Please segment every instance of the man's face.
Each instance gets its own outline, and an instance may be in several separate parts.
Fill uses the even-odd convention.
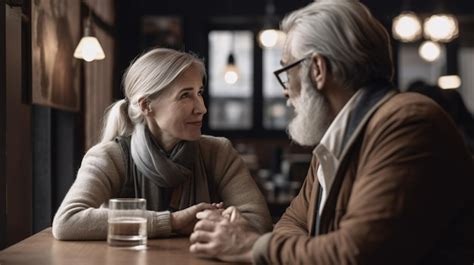
[[[288,99],[287,104],[295,109],[295,116],[291,121],[289,125],[289,134],[292,139],[299,144],[305,146],[314,146],[319,143],[331,122],[331,117],[329,111],[329,104],[326,96],[317,90],[314,83],[310,78],[309,66],[314,62],[311,60],[304,64],[288,71],[289,85],[288,89],[284,92]],[[282,63],[287,64],[293,62],[294,58],[289,53],[287,46],[282,56]]]
[[[291,89],[286,89],[284,90],[284,94],[289,100],[289,102],[291,98],[295,98],[300,95],[301,86],[300,82],[300,78],[298,78],[298,74],[301,67],[302,66],[298,65],[286,71],[286,74],[288,78],[288,87]],[[288,44],[287,44],[283,50],[282,58],[281,62],[282,66],[285,66],[291,64],[297,59],[292,56],[291,55],[289,51]]]

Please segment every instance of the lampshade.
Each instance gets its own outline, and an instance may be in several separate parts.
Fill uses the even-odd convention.
[[[455,16],[447,14],[440,14],[431,16],[425,20],[424,25],[424,33],[425,37],[430,39],[434,41],[443,42],[448,42],[452,40],[458,36],[459,31],[458,26],[458,22]]]
[[[103,50],[97,38],[90,36],[83,36],[75,50],[74,55],[75,58],[82,59],[88,62],[90,62],[96,60],[101,60],[105,58],[105,55]]]
[[[89,9],[89,15],[85,23],[84,34],[75,50],[73,55],[75,58],[82,59],[88,62],[91,62],[95,60],[101,60],[105,58],[104,52],[97,38],[92,35],[91,19],[92,21],[91,9]]]
[[[398,16],[394,18],[392,26],[392,33],[395,38],[403,42],[411,42],[420,39],[422,31],[421,23],[416,14],[412,12],[403,12]]]

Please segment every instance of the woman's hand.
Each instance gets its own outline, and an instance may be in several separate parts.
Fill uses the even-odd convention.
[[[172,231],[181,234],[188,235],[192,232],[197,221],[196,216],[197,213],[206,210],[217,210],[222,211],[223,207],[223,203],[221,202],[219,203],[211,203],[213,204],[205,203],[201,203],[194,205],[182,210],[171,213],[171,225]]]

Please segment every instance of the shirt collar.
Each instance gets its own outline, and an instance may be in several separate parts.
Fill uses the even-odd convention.
[[[347,127],[350,116],[353,110],[356,106],[362,94],[362,89],[359,89],[350,99],[344,106],[333,121],[323,136],[320,142],[313,151],[313,155],[314,154],[319,157],[323,153],[330,153],[339,161],[342,150],[342,144]]]

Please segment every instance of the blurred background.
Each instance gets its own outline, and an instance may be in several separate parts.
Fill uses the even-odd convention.
[[[2,0],[0,6],[0,250],[51,225],[52,217],[74,179],[84,153],[98,141],[104,110],[114,101],[122,98],[121,79],[124,70],[136,56],[155,46],[167,47],[193,52],[206,61],[208,77],[204,98],[208,109],[202,133],[228,137],[241,154],[266,198],[275,222],[298,191],[305,177],[311,157],[311,149],[300,147],[290,141],[285,130],[292,113],[272,72],[278,68],[285,35],[277,30],[279,21],[290,11],[307,5],[310,0],[206,0],[200,1],[172,0]],[[363,2],[384,25],[392,38],[393,57],[396,68],[395,83],[401,90],[411,90],[431,96],[451,115],[465,137],[467,143],[473,149],[474,73],[474,4],[473,0],[391,1],[364,0]]]

